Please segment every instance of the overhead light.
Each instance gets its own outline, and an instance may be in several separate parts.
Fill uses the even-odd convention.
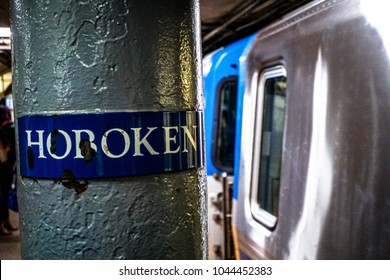
[[[11,36],[10,28],[6,28],[2,27],[0,29],[0,50],[10,50],[11,48],[10,36]]]
[[[11,28],[8,28],[0,27],[0,37],[5,37],[9,38],[11,34],[10,29]]]

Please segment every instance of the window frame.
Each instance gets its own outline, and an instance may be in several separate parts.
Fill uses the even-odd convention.
[[[286,69],[283,65],[279,64],[278,65],[264,68],[261,70],[257,86],[255,87],[256,93],[256,98],[254,130],[253,152],[252,159],[252,175],[250,189],[250,210],[254,219],[261,224],[271,230],[275,228],[277,223],[278,217],[261,208],[258,198],[260,188],[259,184],[260,174],[260,165],[262,148],[264,107],[265,91],[266,81],[273,78],[284,77],[287,79],[287,73]],[[282,151],[281,158],[280,174],[282,174],[283,153],[283,149],[285,142],[287,111],[287,89],[285,95],[285,104],[286,104],[284,113],[283,130],[281,146]],[[280,204],[280,187],[279,188],[279,199],[278,203]],[[282,179],[280,175],[280,186],[282,185]]]
[[[231,75],[220,80],[220,81],[217,87],[215,104],[214,109],[213,129],[212,146],[212,155],[211,160],[215,167],[220,170],[229,174],[232,174],[234,169],[234,152],[235,148],[233,150],[233,162],[232,166],[225,165],[219,160],[220,158],[219,156],[220,154],[217,143],[218,143],[219,130],[220,126],[220,118],[219,118],[221,111],[221,103],[223,99],[221,91],[224,87],[226,83],[231,82],[236,82],[237,89],[236,92],[236,115],[237,113],[238,89],[238,75]],[[237,128],[237,123],[235,123],[235,133]],[[234,136],[234,147],[235,147],[235,134]]]

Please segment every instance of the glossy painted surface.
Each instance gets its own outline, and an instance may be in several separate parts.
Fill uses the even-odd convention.
[[[390,45],[389,18],[384,8],[367,0],[346,0],[342,1],[316,1],[279,22],[261,31],[256,39],[247,59],[248,68],[243,108],[243,125],[238,187],[234,210],[234,224],[237,230],[240,248],[244,256],[253,258],[288,259],[390,259],[390,191],[390,138],[387,131],[390,126],[390,62],[389,57]],[[275,229],[268,228],[253,218],[250,209],[250,194],[253,157],[253,140],[258,78],[263,68],[283,64],[287,73],[287,104],[279,210]]]
[[[46,115],[54,112],[58,114],[75,114],[132,111],[203,111],[199,3],[195,1],[128,1],[124,0],[80,1],[66,0],[41,1],[12,0],[13,68],[13,93],[15,104],[15,117],[36,114]],[[87,182],[67,178],[63,180],[18,178],[22,253],[23,259],[207,259],[206,172],[204,166],[187,171],[120,178],[96,178]]]

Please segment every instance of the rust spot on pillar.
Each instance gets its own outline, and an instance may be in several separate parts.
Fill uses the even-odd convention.
[[[84,161],[87,163],[89,163],[92,161],[96,154],[96,152],[91,146],[91,142],[87,139],[82,139],[79,144],[79,147],[81,151],[82,156],[84,157]]]
[[[75,178],[72,172],[72,171],[67,169],[67,170],[64,171],[62,176],[54,182],[59,183],[60,183],[66,188],[75,190],[76,194],[80,194],[84,192],[88,189],[88,186],[89,182],[87,181],[80,181]]]

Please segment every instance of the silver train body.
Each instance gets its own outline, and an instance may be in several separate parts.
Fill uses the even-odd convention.
[[[237,149],[234,173],[234,189],[232,213],[232,228],[234,244],[241,258],[258,259],[390,259],[390,17],[383,1],[367,0],[332,0],[328,1],[314,1],[260,31],[256,36],[241,59],[240,72],[244,74],[243,93],[241,140]]]

